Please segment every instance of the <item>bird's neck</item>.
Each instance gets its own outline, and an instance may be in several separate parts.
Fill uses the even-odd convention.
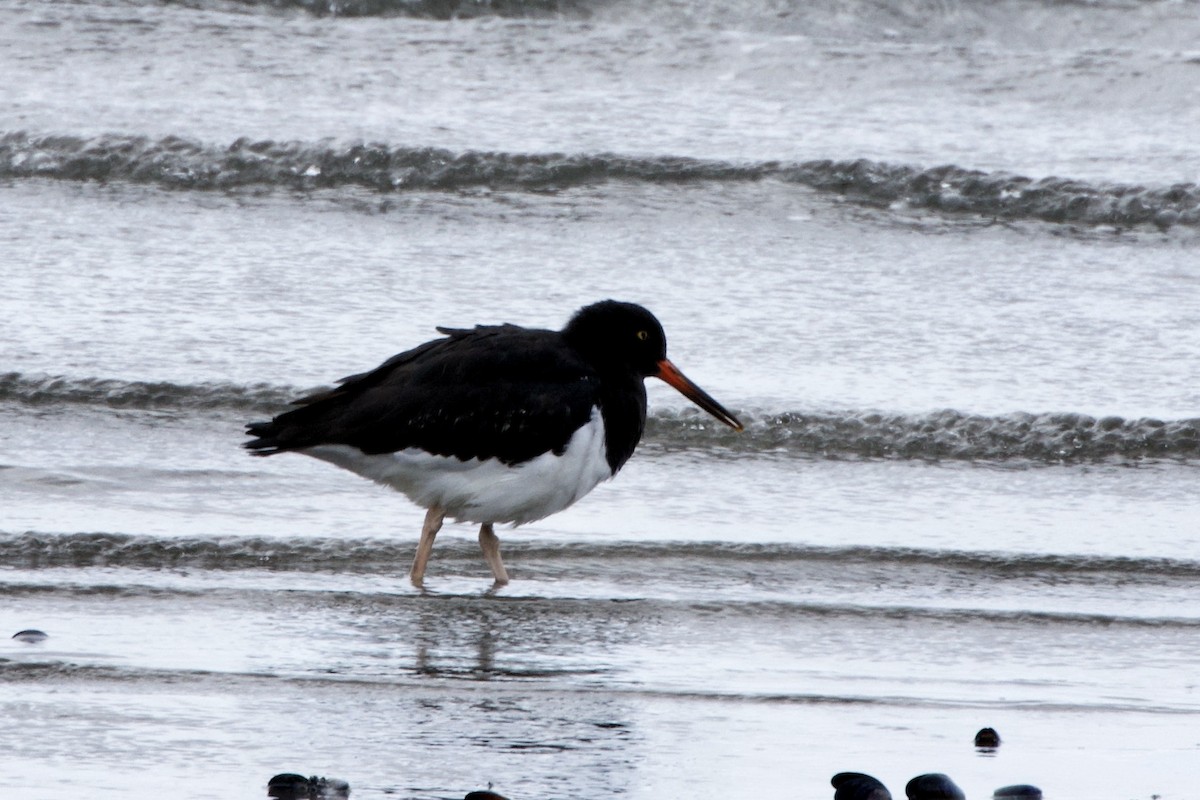
[[[614,475],[632,455],[644,432],[647,409],[647,398],[643,378],[627,373],[619,376],[605,376],[602,380],[599,402],[605,428],[606,459]]]

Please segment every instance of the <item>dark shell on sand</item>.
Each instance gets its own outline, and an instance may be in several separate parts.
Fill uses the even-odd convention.
[[[346,800],[350,794],[349,782],[335,778],[311,777],[307,778],[296,773],[283,773],[273,776],[268,783],[268,797],[284,800]]]
[[[836,790],[834,800],[892,800],[891,794],[881,782],[872,776],[861,773],[851,772],[843,772],[833,776],[831,783]]]
[[[947,775],[939,773],[931,773],[918,776],[909,781],[906,787],[906,794],[909,800],[965,800],[965,793]]]
[[[1001,741],[999,735],[995,729],[989,727],[985,727],[978,731],[975,737],[974,743],[976,748],[995,748],[999,746]]]

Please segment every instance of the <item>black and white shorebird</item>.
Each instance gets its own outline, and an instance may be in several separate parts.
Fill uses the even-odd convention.
[[[267,421],[248,424],[246,448],[260,456],[293,451],[324,460],[402,492],[427,512],[410,576],[421,587],[434,540],[445,518],[480,524],[479,542],[497,583],[508,582],[493,525],[503,523],[525,524],[563,510],[618,472],[635,450],[645,427],[647,404],[644,377],[659,377],[725,424],[741,431],[738,419],[687,378],[666,357],[666,339],[659,321],[642,306],[609,300],[583,307],[561,331],[528,329],[509,324],[461,329],[437,328],[444,336],[395,356],[372,371],[343,378],[337,388],[296,400],[297,408]]]

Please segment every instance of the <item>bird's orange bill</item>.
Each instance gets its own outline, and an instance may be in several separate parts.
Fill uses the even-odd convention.
[[[738,431],[743,431],[743,426],[740,421],[703,390],[686,377],[668,359],[662,359],[658,364],[659,370],[656,376],[681,392],[684,396],[721,421]]]

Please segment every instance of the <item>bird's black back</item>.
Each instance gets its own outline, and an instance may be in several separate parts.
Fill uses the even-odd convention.
[[[504,325],[461,330],[439,329],[446,336],[395,356],[374,370],[344,379],[337,388],[299,400],[300,407],[266,422],[252,423],[246,431],[256,438],[244,445],[261,456],[326,444],[350,445],[372,455],[417,447],[434,454],[467,460],[495,458],[512,465],[548,452],[561,453],[574,431],[588,421],[595,406],[602,406],[606,422],[607,459],[614,473],[632,453],[644,429],[646,398],[640,375],[602,376],[555,332]]]

